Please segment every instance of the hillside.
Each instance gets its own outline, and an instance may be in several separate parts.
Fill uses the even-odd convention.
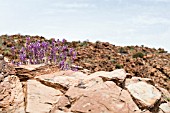
[[[116,46],[107,42],[102,42],[98,41],[94,43],[86,41],[82,42],[78,41],[75,41],[71,42],[67,42],[68,46],[74,48],[77,52],[77,57],[75,60],[74,65],[80,66],[79,70],[87,73],[90,74],[94,72],[101,71],[112,71],[116,69],[120,69],[123,68],[131,77],[133,76],[151,78],[154,82],[160,86],[166,88],[170,93],[170,53],[168,53],[163,49],[159,48],[161,49],[150,48],[143,46],[127,46],[123,47],[119,46]],[[10,35],[12,36],[4,35],[0,36],[0,54],[2,54],[10,59],[12,57],[12,53],[10,52],[10,48],[13,46],[17,46],[19,50],[24,45],[26,41],[26,37],[31,37],[31,40],[34,41],[40,40],[41,41],[51,41],[39,36],[27,36],[29,35],[24,36],[17,34],[19,35]],[[84,69],[88,69],[86,70],[82,70],[81,67]]]

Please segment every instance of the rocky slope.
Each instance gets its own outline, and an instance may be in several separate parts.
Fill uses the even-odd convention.
[[[0,112],[5,113],[121,113],[170,113],[170,54],[162,49],[147,48],[143,46],[133,46],[121,47],[110,44],[106,42],[100,42],[92,43],[87,41],[81,42],[67,42],[68,46],[77,49],[77,57],[74,64],[79,66],[77,72],[69,70],[67,71],[60,71],[58,66],[41,64],[37,65],[20,65],[19,67],[15,67],[8,61],[11,58],[10,47],[17,45],[18,49],[24,45],[26,36],[16,35],[10,36],[4,35],[0,37],[0,51],[5,57],[5,59],[0,55]],[[35,36],[36,37],[31,37],[33,41],[40,40],[47,40],[43,37]]]
[[[130,74],[126,73],[124,69],[119,69],[109,72],[103,71],[99,71],[88,75],[81,72],[75,72],[70,70],[66,71],[57,71],[57,67],[52,69],[47,66],[37,65],[29,65],[17,67],[17,75],[10,74],[3,79],[0,83],[0,112],[3,113],[170,113],[170,103],[168,99],[170,98],[170,93],[165,89],[155,85],[153,81],[148,78],[134,77]],[[41,74],[42,70],[48,72],[45,74]],[[39,72],[40,76],[34,76]],[[27,78],[29,79],[23,79],[23,77]],[[25,75],[22,74],[25,73]]]
[[[74,42],[68,42],[69,47],[74,47],[77,51],[77,58],[75,62],[75,65],[81,66],[82,68],[87,69],[89,70],[86,70],[89,74],[98,71],[111,71],[115,69],[119,69],[121,68],[125,69],[126,72],[131,74],[133,76],[140,77],[144,77],[151,78],[154,82],[160,86],[166,88],[170,93],[170,54],[168,53],[163,49],[158,49],[150,48],[142,46],[126,46],[124,47],[116,46],[107,42],[102,42],[98,41],[95,43],[90,42],[86,41],[82,42],[78,42],[72,41]],[[11,35],[13,36],[4,35],[0,36],[0,44],[1,48],[0,49],[0,53],[2,53],[6,56],[10,58],[11,54],[9,48],[15,45],[19,48],[21,48],[24,44],[27,36],[23,36],[18,34],[19,35]],[[37,36],[30,36],[33,41],[40,40],[42,41],[47,40],[43,37]]]

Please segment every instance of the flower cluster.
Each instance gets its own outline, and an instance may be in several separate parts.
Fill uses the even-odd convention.
[[[15,65],[24,64],[38,64],[42,63],[51,64],[55,64],[59,66],[62,70],[65,70],[72,69],[71,66],[76,57],[76,51],[72,48],[68,48],[68,46],[66,44],[67,41],[64,38],[61,42],[59,39],[57,41],[54,39],[51,40],[51,42],[41,41],[31,42],[30,37],[27,37],[25,47],[23,47],[18,51],[19,55],[19,62],[16,62],[15,56],[13,57],[13,61],[12,61]],[[16,51],[15,47],[12,47],[11,50],[13,55],[17,54],[16,53]]]

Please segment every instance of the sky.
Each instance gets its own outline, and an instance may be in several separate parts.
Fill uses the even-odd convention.
[[[93,42],[98,41],[108,42],[119,46],[142,45],[153,48],[163,48],[170,53],[170,0],[0,0],[0,35],[6,34],[10,35],[19,33],[22,35],[38,35],[43,36],[47,38],[67,39],[69,41],[76,41],[80,40],[83,41],[88,40]]]

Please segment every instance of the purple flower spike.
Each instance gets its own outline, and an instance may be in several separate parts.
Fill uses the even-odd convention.
[[[69,51],[69,55],[73,55],[73,53],[74,49],[72,47]]]
[[[26,41],[30,41],[30,37],[28,37],[27,36]]]
[[[27,48],[30,42],[30,37],[27,37],[26,40],[26,46]]]
[[[15,47],[11,47],[12,54],[15,55]]]
[[[47,50],[48,44],[47,42],[42,42],[41,44],[44,49]]]
[[[25,50],[25,48],[23,46],[20,51],[21,52],[23,53]]]
[[[67,49],[67,47],[65,46],[62,47],[62,52],[66,51]]]
[[[24,54],[20,53],[20,55],[19,56],[22,63],[25,61],[25,57]]]
[[[16,64],[18,67],[21,63],[22,62],[17,62]]]
[[[19,55],[20,62],[15,62],[15,57],[13,57],[12,62],[16,64],[16,65],[23,64],[27,64],[29,62],[30,64],[34,64],[47,63],[49,62],[53,64],[57,64],[62,70],[66,70],[71,69],[71,65],[76,58],[76,53],[73,48],[71,48],[69,49],[67,45],[65,45],[67,41],[64,39],[61,41],[58,39],[56,42],[54,38],[51,40],[53,42],[47,42],[43,41],[43,42],[38,41],[34,42],[31,43],[30,37],[27,37],[26,40],[26,46],[21,48],[18,52],[17,50],[15,50],[15,47],[11,47],[12,54],[14,55],[16,51]]]
[[[64,45],[66,43],[66,39],[63,39],[62,42]]]
[[[52,47],[56,46],[55,45],[55,39],[53,37],[52,42]]]
[[[69,70],[69,67],[68,62],[65,67],[65,70]]]
[[[12,64],[15,64],[15,62],[16,61],[12,60]]]
[[[60,61],[59,66],[62,70],[64,67],[64,61]]]
[[[14,50],[15,48],[16,47],[11,47],[11,50]]]
[[[77,59],[76,58],[76,54],[78,53],[74,52],[73,55],[73,60]]]
[[[57,39],[57,44],[60,45],[60,41],[61,40]]]

